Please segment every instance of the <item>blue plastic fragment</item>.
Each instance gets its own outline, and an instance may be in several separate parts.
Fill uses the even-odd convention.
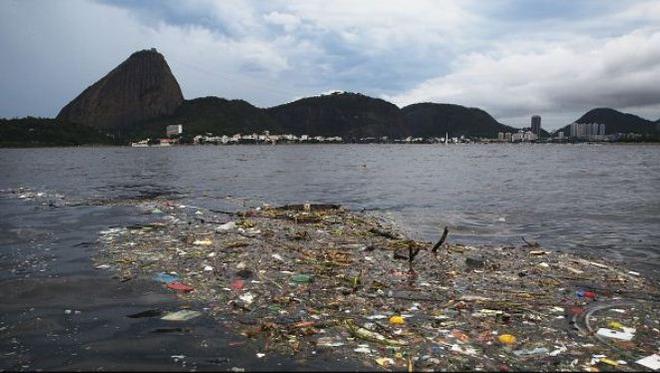
[[[153,279],[158,282],[167,283],[165,284],[170,283],[178,280],[178,276],[169,274],[163,272],[159,272],[154,275]]]

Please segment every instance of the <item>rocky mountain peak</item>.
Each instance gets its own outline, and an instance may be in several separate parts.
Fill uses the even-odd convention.
[[[164,57],[155,48],[136,52],[98,81],[86,89],[77,97],[63,108],[58,115],[57,119],[89,125],[96,128],[106,130],[116,130],[129,126],[134,123],[172,114],[182,104],[184,100],[181,90]]]

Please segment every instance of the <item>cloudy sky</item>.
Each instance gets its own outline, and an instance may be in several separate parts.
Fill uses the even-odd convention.
[[[64,0],[58,1],[0,0],[0,117],[55,116],[62,106],[137,50],[154,47],[164,54],[182,88],[185,98],[213,95],[228,98],[241,98],[263,108],[335,90],[353,91],[389,100],[400,106],[425,101],[460,104],[485,109],[502,123],[520,126],[528,124],[531,114],[542,114],[544,128],[553,129],[569,123],[591,108],[608,106],[653,120],[660,118],[660,1],[610,1],[528,0],[332,1],[166,1]]]

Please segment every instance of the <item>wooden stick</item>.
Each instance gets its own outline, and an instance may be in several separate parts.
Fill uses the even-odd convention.
[[[421,248],[422,247],[417,247],[415,251],[412,246],[411,244],[409,247],[409,262],[412,263],[417,254],[420,252]]]
[[[437,251],[439,249],[446,239],[448,235],[448,227],[445,226],[443,233],[439,241],[433,246],[432,251],[435,254]]]

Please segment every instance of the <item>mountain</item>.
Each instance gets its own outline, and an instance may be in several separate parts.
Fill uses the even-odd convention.
[[[442,137],[447,133],[452,137],[459,136],[496,138],[498,132],[515,132],[519,129],[500,123],[484,110],[449,104],[427,103],[412,104],[401,109],[389,102],[357,93],[338,93],[304,98],[270,108],[258,108],[243,100],[231,100],[215,97],[204,97],[191,100],[184,100],[181,90],[164,57],[154,49],[136,52],[65,106],[54,120],[38,119],[3,121],[0,136],[19,142],[23,139],[29,143],[48,142],[47,134],[64,144],[75,144],[80,142],[65,131],[79,131],[82,141],[101,142],[107,141],[107,133],[123,141],[152,137],[163,137],[166,125],[183,124],[185,138],[200,134],[231,135],[237,133],[270,132],[344,137],[348,140],[363,137]],[[588,112],[576,121],[582,123],[605,123],[607,134],[619,132],[660,133],[660,119],[655,122],[607,108],[597,108]],[[35,130],[47,136],[35,138]],[[563,129],[567,135],[570,129],[567,125]]]
[[[27,117],[19,119],[0,119],[0,147],[52,146],[71,146],[87,144],[104,144],[109,145],[114,143],[113,139],[101,133],[97,130],[91,127],[85,125],[44,118]]]
[[[400,138],[409,136],[420,137],[443,137],[447,131],[452,136],[471,136],[496,137],[498,132],[516,131],[516,129],[499,123],[491,116],[483,110],[456,105],[427,103],[411,105],[403,109],[386,101],[356,93],[335,93],[330,95],[325,95],[305,98],[289,103],[265,109],[261,109],[241,100],[230,100],[214,97],[207,97],[186,101],[171,115],[140,123],[131,134],[133,138],[162,136],[163,128],[168,124],[183,124],[187,136],[208,133],[219,135],[229,135],[240,133],[262,132],[267,129],[274,133],[286,133],[331,136],[338,135],[347,139],[365,137],[381,137]]]
[[[113,132],[123,129],[134,123],[154,118],[173,114],[184,101],[180,87],[163,56],[154,49],[135,52],[126,60],[98,81],[86,89],[77,97],[63,108],[57,116],[57,120],[89,125],[102,130]]]
[[[401,137],[405,132],[405,127],[401,113],[397,106],[381,99],[374,98],[357,93],[334,93],[332,94],[305,98],[289,103],[266,109],[266,111],[274,120],[278,122],[283,130],[296,134],[305,134],[327,136],[339,135],[346,138],[387,136],[392,137]]]
[[[406,124],[406,132],[412,136],[421,137],[444,137],[446,132],[451,136],[460,136],[485,137],[496,138],[498,132],[515,132],[517,129],[498,123],[489,113],[477,108],[468,108],[463,106],[451,104],[423,103],[408,105],[402,109],[403,118]]]
[[[605,123],[605,134],[624,133],[628,133],[632,132],[641,134],[648,133],[653,133],[656,129],[653,122],[632,114],[624,113],[618,111],[610,108],[597,108],[589,111],[574,122],[579,123]],[[567,136],[570,132],[570,124],[557,131],[563,131]]]
[[[265,109],[256,107],[243,100],[231,100],[215,97],[205,97],[185,101],[176,80],[163,56],[156,49],[137,51],[101,79],[85,90],[62,109],[57,117],[58,121],[87,125],[124,140],[148,137],[162,137],[166,126],[170,124],[183,124],[185,138],[199,134],[212,133],[216,135],[270,131],[274,133],[286,133],[331,136],[341,136],[347,139],[387,136],[391,138],[416,137],[442,137],[447,133],[452,136],[485,137],[495,138],[498,132],[514,132],[518,129],[497,122],[491,115],[481,109],[449,104],[423,103],[410,105],[401,109],[389,102],[357,93],[338,93],[304,98],[288,103]]]
[[[125,139],[163,136],[164,128],[170,124],[183,124],[185,137],[208,133],[219,135],[226,134],[260,132],[267,130],[273,132],[330,136],[338,135],[347,139],[363,137],[376,137],[387,136],[391,138],[441,136],[448,132],[453,136],[474,136],[495,137],[499,131],[511,131],[515,129],[499,123],[487,113],[481,110],[454,105],[429,103],[412,105],[402,109],[389,102],[357,93],[339,93],[303,98],[296,101],[265,109],[258,108],[243,100],[231,100],[215,97],[206,97],[185,101],[178,84],[163,56],[155,49],[136,52],[105,76],[84,91],[62,109],[57,117],[58,121],[84,124]]]
[[[229,100],[211,96],[184,101],[173,114],[142,122],[126,133],[130,137],[136,138],[153,137],[162,137],[165,126],[172,124],[184,124],[184,134],[191,137],[198,134],[212,133],[218,135],[227,134],[261,132],[265,130],[276,131],[281,129],[280,125],[263,109],[258,108],[243,100]]]

